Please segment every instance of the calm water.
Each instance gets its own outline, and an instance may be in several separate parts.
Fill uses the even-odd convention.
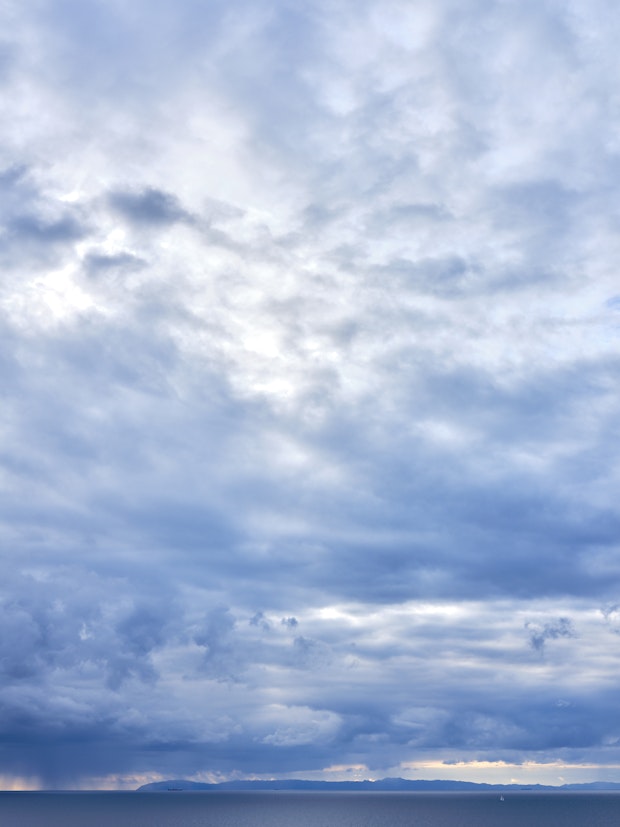
[[[496,793],[292,792],[72,793],[8,793],[0,793],[0,827],[618,827],[620,823],[620,793],[506,793],[503,803]]]

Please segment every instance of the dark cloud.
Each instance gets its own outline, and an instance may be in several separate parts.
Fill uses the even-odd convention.
[[[31,214],[15,217],[8,225],[8,230],[14,240],[19,240],[27,243],[31,242],[39,244],[50,244],[74,241],[82,237],[85,233],[84,229],[73,217],[67,216],[55,220],[47,221]]]
[[[112,208],[136,225],[143,225],[164,226],[180,222],[191,222],[191,217],[181,206],[177,198],[172,194],[150,187],[140,192],[118,191],[109,194],[108,201]]]
[[[258,627],[264,631],[268,631],[271,627],[268,621],[265,616],[264,612],[259,611],[252,616],[249,621],[250,625]]]
[[[15,281],[27,285],[30,281],[72,259],[76,245],[89,236],[92,230],[87,208],[80,204],[68,204],[58,199],[57,194],[46,193],[35,171],[27,164],[16,164],[5,169],[0,175],[0,189],[2,196],[0,207],[0,253],[5,275],[5,283],[11,284]]]
[[[4,190],[10,190],[23,181],[29,169],[24,165],[13,165],[1,171],[0,176],[0,186]]]
[[[561,638],[568,638],[576,636],[570,618],[563,617],[543,625],[526,622],[525,627],[528,631],[531,645],[536,651],[543,651],[546,641]]]
[[[204,660],[205,673],[220,680],[229,680],[234,679],[235,661],[232,638],[236,623],[234,617],[227,607],[217,607],[209,612],[201,628],[194,636],[194,642],[205,650]]]
[[[111,255],[92,252],[85,257],[85,263],[87,271],[91,274],[95,275],[117,270],[121,271],[142,269],[147,264],[145,260],[139,257],[126,252],[115,253]]]
[[[281,621],[281,625],[285,626],[290,629],[295,629],[298,625],[298,621],[295,617],[291,616],[292,617],[282,618]]]

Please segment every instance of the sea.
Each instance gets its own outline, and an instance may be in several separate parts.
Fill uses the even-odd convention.
[[[333,792],[315,791],[189,792],[0,792],[0,827],[620,827],[620,792],[535,792],[523,791],[504,793],[503,799],[497,792]]]

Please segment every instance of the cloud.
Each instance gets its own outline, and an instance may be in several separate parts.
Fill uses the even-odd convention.
[[[299,625],[298,621],[295,617],[291,616],[292,617],[282,618],[281,621],[281,625],[285,626],[290,629],[294,629]]]
[[[332,739],[340,724],[338,716],[327,711],[321,710],[315,710],[305,707],[284,708],[278,705],[271,711],[275,718],[276,730],[262,739],[265,744],[287,747],[316,743],[317,740]]]
[[[110,254],[94,252],[94,251],[87,254],[85,261],[87,271],[95,275],[111,271],[118,270],[122,271],[127,270],[140,269],[147,265],[144,260],[128,252],[121,252]]]
[[[570,638],[576,635],[569,618],[561,617],[554,621],[545,624],[542,627],[536,624],[526,623],[525,628],[529,630],[531,647],[538,651],[542,651],[547,640],[554,640],[560,638]]]
[[[190,216],[183,210],[174,195],[152,188],[148,188],[141,192],[135,193],[123,191],[112,192],[109,196],[109,202],[113,209],[133,223],[140,225],[166,225],[178,222],[191,220]]]
[[[228,608],[224,607],[217,607],[208,614],[205,620],[203,629],[195,634],[194,640],[197,645],[205,649],[205,667],[208,673],[222,679],[234,677],[229,672],[232,662],[233,649],[231,643],[232,634],[235,628],[235,621]]]
[[[615,769],[619,736],[612,685],[617,673],[617,377],[617,131],[612,106],[618,57],[605,6],[476,2],[328,4],[315,0],[294,11],[284,3],[133,3],[130,8],[65,0],[2,9],[0,187],[1,318],[0,531],[2,541],[0,734],[13,750],[0,756],[0,773],[39,778],[41,785],[72,785],[107,774],[319,774],[332,765],[363,765],[376,774],[404,774],[413,761],[588,762]]]

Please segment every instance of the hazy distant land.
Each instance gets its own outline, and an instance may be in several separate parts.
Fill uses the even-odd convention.
[[[586,783],[576,783],[557,786],[535,784],[531,785],[515,784],[494,784],[447,780],[413,780],[398,778],[387,778],[374,781],[333,781],[277,779],[271,780],[237,780],[218,783],[203,783],[177,779],[150,783],[137,788],[139,792],[158,791],[212,791],[307,790],[341,791],[468,791],[540,791],[620,791],[620,783],[601,781]]]

